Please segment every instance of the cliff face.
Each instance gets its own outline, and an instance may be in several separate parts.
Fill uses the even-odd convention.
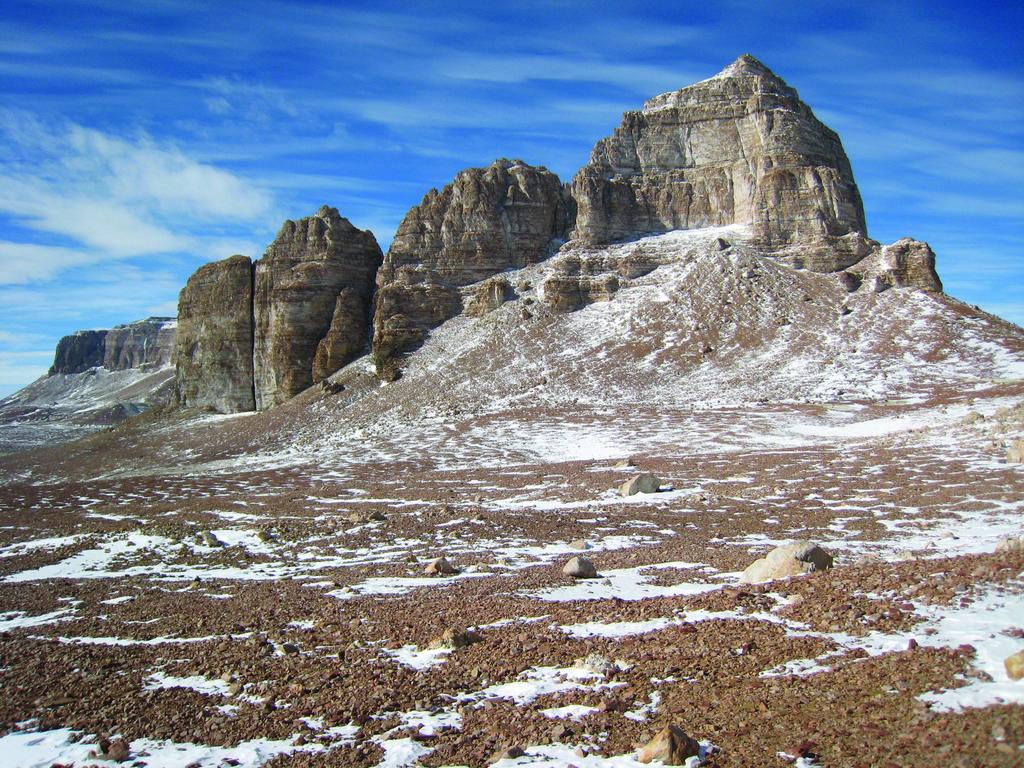
[[[224,413],[255,410],[253,385],[253,265],[248,257],[237,255],[224,260],[202,266],[190,277],[179,298],[176,349],[176,389],[178,402],[185,406],[211,409]]]
[[[254,342],[253,365],[256,407],[261,410],[283,402],[352,361],[365,346],[367,333],[365,317],[369,315],[375,276],[383,257],[372,232],[357,229],[334,208],[324,207],[311,217],[285,223],[263,257],[256,263],[254,297]]]
[[[862,202],[839,137],[816,119],[794,90],[753,57],[743,56],[711,79],[648,100],[640,111],[627,112],[612,136],[597,142],[588,164],[575,177],[571,188],[579,210],[573,237],[591,243],[607,243],[665,231],[740,224],[748,224],[765,248],[823,241],[833,246],[831,255],[824,254],[810,266],[824,272],[840,269],[863,257],[842,236],[867,236]]]
[[[404,217],[377,277],[373,351],[378,373],[385,378],[395,377],[402,356],[420,345],[428,331],[461,311],[462,303],[457,289],[487,278],[499,272],[535,263],[550,254],[553,240],[564,238],[570,225],[573,206],[557,176],[542,167],[532,167],[520,161],[500,159],[485,168],[464,169],[442,191],[432,190]]]
[[[103,367],[109,370],[123,370],[145,366],[156,367],[163,367],[173,362],[175,329],[174,318],[152,317],[141,321],[115,326],[107,332],[104,342]]]
[[[48,375],[81,373],[91,368],[103,365],[104,355],[104,341],[107,330],[83,330],[61,338],[56,348],[54,363],[49,370]]]
[[[173,363],[175,328],[174,318],[160,317],[152,317],[118,326],[108,330],[92,330],[80,331],[60,339],[56,349],[54,363],[47,375],[80,373],[95,367],[102,367],[110,371],[118,371],[136,368],[160,368]]]

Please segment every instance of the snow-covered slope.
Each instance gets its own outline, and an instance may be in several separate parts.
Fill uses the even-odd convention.
[[[98,366],[81,373],[44,376],[0,402],[0,454],[78,438],[148,409],[167,399],[173,388],[174,366],[157,367],[132,368],[113,371]]]

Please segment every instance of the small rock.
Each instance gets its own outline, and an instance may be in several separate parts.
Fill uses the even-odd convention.
[[[688,735],[680,728],[674,725],[669,725],[656,734],[639,752],[637,758],[638,762],[647,764],[657,760],[666,765],[684,765],[688,758],[699,755],[700,749],[699,743]]]
[[[300,649],[298,645],[294,643],[286,642],[282,644],[282,649],[285,654],[291,655],[295,655],[299,653]]]
[[[569,543],[569,548],[576,550],[589,550],[592,546],[585,540],[581,539],[577,539]]]
[[[1010,445],[1007,451],[1006,458],[1007,462],[1012,463],[1024,463],[1024,440],[1018,440],[1013,441]]]
[[[453,575],[459,572],[445,557],[441,556],[431,561],[426,567],[424,572],[428,575]]]
[[[624,483],[618,488],[621,495],[626,497],[641,493],[654,493],[658,491],[661,484],[661,480],[651,473],[641,473],[630,480]]]
[[[812,572],[830,569],[833,565],[833,557],[818,545],[808,541],[800,541],[792,544],[776,547],[766,557],[757,560],[745,569],[740,579],[740,583],[757,583],[801,575]]]
[[[462,630],[450,628],[444,631],[441,635],[433,640],[428,647],[430,649],[438,649],[442,648],[457,649],[465,647],[475,643],[481,642],[482,638],[475,632],[471,630]]]
[[[562,573],[576,579],[584,579],[597,578],[598,574],[595,566],[593,562],[586,558],[577,556],[570,559],[562,568]]]
[[[269,542],[274,541],[276,537],[274,535],[270,530],[266,529],[261,529],[257,534],[258,540],[262,542]]]
[[[128,744],[122,739],[115,739],[106,744],[101,743],[101,751],[100,755],[102,759],[111,760],[117,762],[124,762],[129,759],[130,751]]]
[[[1021,680],[1024,676],[1024,650],[1020,650],[1004,659],[1004,666],[1008,677],[1012,680]]]
[[[613,465],[613,469],[628,469],[632,468],[636,466],[634,462],[631,458],[626,458],[617,462]]]
[[[515,759],[524,756],[525,754],[524,750],[517,746],[511,746],[507,748],[500,749],[492,755],[488,762],[490,764],[496,763],[505,759]]]
[[[617,670],[615,664],[606,657],[600,654],[592,653],[584,657],[579,658],[574,661],[574,667],[605,676],[613,673]]]
[[[200,541],[207,547],[223,547],[226,545],[215,534],[210,531],[204,531],[199,534]]]

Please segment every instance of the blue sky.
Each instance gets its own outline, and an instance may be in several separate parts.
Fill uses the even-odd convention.
[[[754,54],[796,88],[821,119],[840,133],[862,192],[871,236],[886,242],[909,235],[932,243],[947,292],[1022,324],[1024,319],[1024,11],[1017,3],[907,2],[528,2],[500,4],[385,2],[192,2],[188,0],[55,0],[31,2],[5,0],[0,6],[0,396],[46,372],[58,337],[77,329],[104,327],[154,314],[174,315],[178,290],[197,265],[238,252],[258,258],[285,218],[298,218],[330,203],[359,227],[372,229],[385,249],[403,214],[430,188],[445,185],[458,170],[508,156],[549,167],[567,181],[586,160],[593,144],[647,97],[711,76],[743,52]]]

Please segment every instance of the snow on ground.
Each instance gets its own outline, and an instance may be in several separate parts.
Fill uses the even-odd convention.
[[[243,742],[233,747],[223,747],[141,739],[131,742],[132,755],[144,760],[147,768],[181,768],[188,765],[197,768],[218,768],[226,764],[241,768],[257,768],[275,756],[303,752],[316,752],[326,750],[322,745],[295,746],[292,739],[282,740],[257,739]],[[23,768],[49,768],[56,764],[71,764],[81,767],[111,765],[109,761],[98,760],[90,755],[98,748],[93,736],[83,737],[70,729],[65,728],[45,732],[15,731],[0,737],[0,753],[7,765]]]

